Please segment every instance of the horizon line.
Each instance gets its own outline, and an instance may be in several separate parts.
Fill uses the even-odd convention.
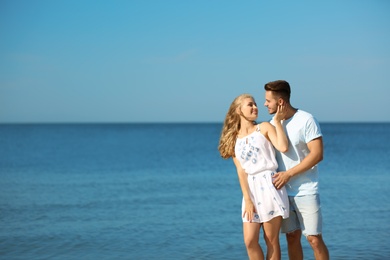
[[[37,125],[42,124],[46,124],[46,125],[50,124],[54,125],[55,124],[223,124],[223,121],[217,122],[219,121],[132,121],[134,122],[128,121],[89,121],[91,122],[85,121],[63,121],[51,122],[42,121],[38,122],[0,122],[0,125],[31,125],[35,124]],[[390,123],[390,121],[319,121],[320,124],[385,124]],[[263,122],[268,122],[267,120]]]

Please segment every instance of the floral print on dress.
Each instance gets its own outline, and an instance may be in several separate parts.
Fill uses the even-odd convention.
[[[250,161],[254,164],[256,164],[258,162],[258,158],[260,150],[260,148],[258,147],[253,146],[252,143],[254,142],[254,138],[252,135],[251,137],[241,141],[239,144],[239,145],[243,147],[242,150],[240,158],[246,161],[252,160]]]

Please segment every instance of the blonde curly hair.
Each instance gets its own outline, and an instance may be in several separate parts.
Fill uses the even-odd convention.
[[[222,158],[227,159],[234,156],[235,152],[234,150],[237,136],[239,131],[241,127],[241,121],[240,116],[237,112],[237,108],[241,107],[243,99],[250,98],[254,100],[253,96],[249,94],[242,94],[237,97],[234,100],[231,104],[225,118],[220,138],[219,143],[218,149]]]

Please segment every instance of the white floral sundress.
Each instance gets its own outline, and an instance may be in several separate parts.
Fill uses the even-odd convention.
[[[235,148],[235,154],[241,165],[248,175],[248,182],[252,201],[256,209],[257,213],[254,214],[254,217],[251,222],[263,223],[269,221],[275,217],[282,216],[284,219],[289,217],[289,205],[287,193],[284,187],[277,191],[272,182],[272,177],[276,171],[278,166],[275,156],[275,151],[272,145],[260,131],[259,124],[254,132],[242,138],[237,138]],[[242,213],[244,212],[245,206],[245,202],[243,198],[242,203]],[[243,222],[248,222],[247,217],[242,217]]]

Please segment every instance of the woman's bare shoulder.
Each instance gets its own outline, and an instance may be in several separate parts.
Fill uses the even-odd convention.
[[[273,127],[273,125],[269,122],[265,121],[260,123],[257,125],[261,128],[266,128]]]

